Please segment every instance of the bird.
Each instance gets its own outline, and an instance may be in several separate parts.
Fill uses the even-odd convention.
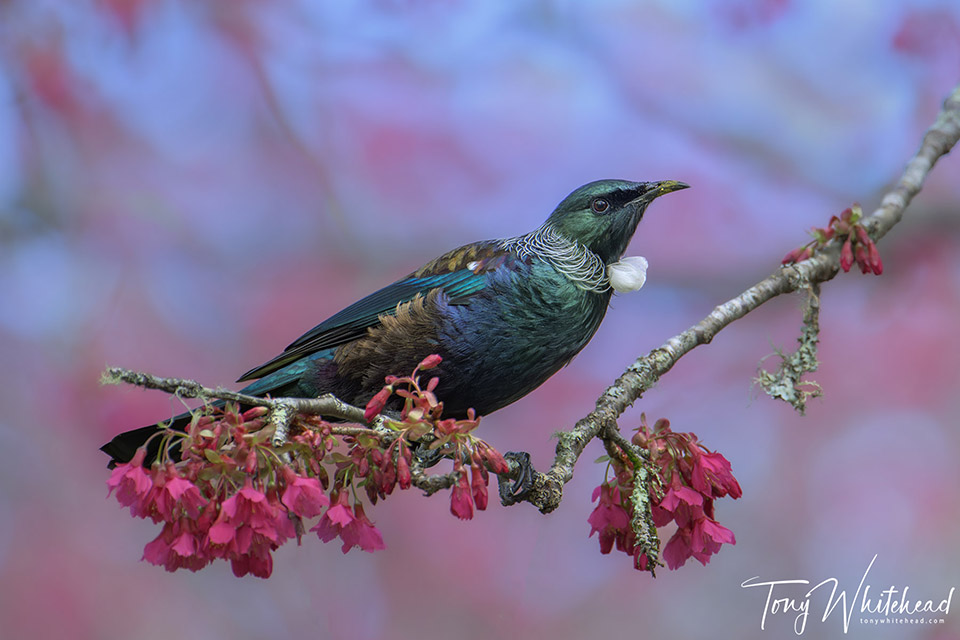
[[[658,197],[690,186],[675,180],[646,182],[606,179],[583,184],[562,200],[540,227],[521,236],[471,243],[443,254],[412,273],[363,298],[307,331],[277,356],[241,375],[237,382],[253,381],[240,392],[254,396],[313,398],[329,393],[361,408],[383,387],[386,375],[407,375],[426,357],[435,353],[443,359],[431,373],[440,378],[434,393],[443,403],[443,417],[463,418],[471,410],[483,416],[509,405],[534,390],[573,359],[593,337],[607,312],[614,289],[638,289],[646,275],[644,258],[621,259],[649,204]],[[153,461],[158,453],[156,431],[167,428],[184,429],[191,416],[186,412],[173,418],[171,423],[150,425],[122,433],[100,448],[111,457],[110,466],[131,461],[138,448],[150,441],[145,461]]]

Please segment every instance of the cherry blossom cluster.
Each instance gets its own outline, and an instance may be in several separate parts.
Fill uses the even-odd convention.
[[[657,420],[652,429],[647,426],[645,416],[631,442],[647,453],[650,467],[655,471],[646,489],[650,499],[650,516],[657,529],[675,522],[676,530],[662,551],[669,569],[677,569],[692,557],[706,565],[723,543],[735,544],[734,534],[715,520],[714,500],[726,496],[736,499],[742,495],[741,487],[732,474],[729,461],[720,453],[711,452],[700,444],[695,434],[672,431],[666,419]],[[632,496],[636,476],[633,463],[625,453],[604,457],[613,476],[594,490],[593,499],[599,503],[588,518],[592,535],[598,532],[601,552],[607,554],[615,547],[633,558],[635,569],[654,570],[637,538],[631,522],[647,514],[636,514]]]
[[[406,490],[413,485],[414,449],[425,448],[454,459],[451,499],[451,513],[464,520],[487,506],[488,471],[504,472],[508,467],[500,454],[470,433],[480,421],[473,413],[461,420],[442,419],[442,404],[433,394],[439,379],[433,376],[423,388],[418,373],[438,366],[440,356],[429,356],[408,377],[388,377],[386,386],[368,404],[365,414],[368,421],[379,414],[393,395],[404,402],[398,419],[386,418],[383,429],[375,430],[359,425],[331,424],[316,416],[299,416],[293,421],[290,440],[276,448],[272,443],[273,428],[266,428],[267,407],[255,407],[241,413],[234,405],[215,406],[196,411],[190,425],[183,432],[171,429],[158,431],[159,456],[146,467],[146,443],[130,462],[117,465],[107,482],[109,492],[136,517],[148,518],[163,526],[159,535],[144,548],[143,559],[170,571],[185,568],[195,572],[217,559],[229,560],[236,576],[252,575],[265,578],[272,574],[272,552],[289,539],[300,541],[305,530],[304,520],[320,517],[310,530],[326,543],[339,538],[344,553],[355,547],[371,552],[385,548],[382,535],[366,515],[361,494],[373,505],[399,487]]]
[[[475,510],[485,510],[488,503],[488,490],[489,472],[505,473],[509,468],[501,454],[470,433],[479,425],[479,417],[470,409],[465,419],[442,418],[443,403],[433,394],[440,379],[432,376],[425,388],[421,387],[418,372],[435,367],[440,363],[440,356],[432,355],[423,360],[411,376],[403,377],[387,376],[383,389],[374,396],[366,407],[365,418],[369,421],[383,410],[394,395],[403,401],[399,419],[386,419],[385,426],[399,435],[386,452],[367,447],[372,474],[364,483],[371,501],[389,494],[397,481],[403,489],[410,487],[411,450],[407,442],[423,442],[428,435],[432,440],[424,447],[428,451],[440,451],[453,460],[453,484],[451,494],[451,513],[463,520],[471,519]],[[386,464],[385,470],[380,467],[395,458],[398,464]],[[396,455],[391,456],[392,447],[397,447]],[[395,467],[397,478],[392,474]]]
[[[833,215],[825,228],[812,228],[811,233],[814,239],[810,242],[789,252],[783,259],[782,264],[799,262],[807,259],[818,249],[834,238],[842,243],[840,261],[840,267],[847,273],[855,261],[859,266],[862,273],[882,274],[883,266],[876,244],[870,237],[862,222],[863,214],[860,205],[855,204],[846,209],[839,216]]]

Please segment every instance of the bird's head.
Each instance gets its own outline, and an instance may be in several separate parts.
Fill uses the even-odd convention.
[[[684,183],[672,180],[653,182],[633,182],[621,180],[599,180],[580,187],[567,196],[556,208],[545,223],[569,239],[577,242],[594,252],[607,264],[614,262],[622,256],[646,208],[652,200],[661,195],[689,187]]]

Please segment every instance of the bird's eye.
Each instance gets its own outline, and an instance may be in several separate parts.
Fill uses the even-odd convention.
[[[609,207],[608,201],[602,198],[597,198],[592,201],[592,210],[596,213],[604,213]]]

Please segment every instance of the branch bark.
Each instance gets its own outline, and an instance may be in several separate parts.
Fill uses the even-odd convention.
[[[359,424],[366,424],[364,410],[342,401],[331,394],[326,394],[317,398],[274,398],[253,396],[220,388],[208,388],[193,380],[161,377],[117,367],[108,367],[101,377],[102,384],[115,384],[126,383],[144,388],[164,391],[178,397],[234,402],[244,405],[265,407],[271,411],[267,421],[279,431],[284,430],[296,415],[318,415]],[[342,435],[359,435],[363,433],[380,433],[383,422],[383,416],[376,416],[370,424],[371,428],[341,425],[334,426],[332,433]],[[286,437],[281,437],[279,443],[275,442],[275,447],[284,442]]]
[[[544,513],[552,512],[562,500],[563,487],[573,476],[574,466],[587,445],[595,437],[605,438],[603,430],[616,430],[616,419],[674,366],[681,357],[698,346],[710,343],[720,330],[777,296],[831,280],[838,272],[841,246],[835,240],[804,262],[781,267],[771,275],[732,299],[716,307],[706,318],[634,362],[598,399],[594,410],[576,423],[572,430],[560,433],[554,462],[547,473],[533,472],[532,488],[519,499],[505,502],[528,501]],[[920,190],[926,177],[939,158],[947,154],[960,139],[960,84],[946,99],[936,120],[924,135],[920,148],[908,163],[896,186],[884,196],[880,206],[863,222],[874,242],[883,237],[901,220],[910,201]],[[515,464],[506,478],[516,478],[522,472]]]

